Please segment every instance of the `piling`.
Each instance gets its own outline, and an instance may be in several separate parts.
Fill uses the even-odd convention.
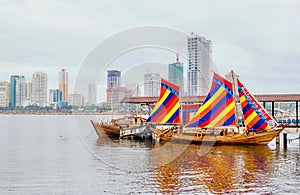
[[[284,149],[287,149],[287,133],[283,133],[283,145]]]
[[[280,143],[280,136],[279,134],[276,138],[276,144],[279,145]]]

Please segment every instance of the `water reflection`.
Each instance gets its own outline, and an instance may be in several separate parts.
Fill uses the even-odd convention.
[[[222,193],[226,192],[234,193],[255,192],[263,192],[265,184],[269,182],[268,177],[264,177],[270,172],[272,153],[268,146],[213,146],[208,154],[203,155],[199,152],[206,146],[193,145],[189,145],[184,152],[172,161],[162,166],[158,167],[154,166],[153,171],[155,175],[153,178],[157,192],[162,193],[170,193],[183,191],[186,192],[199,192]],[[164,161],[165,156],[172,155],[172,151],[168,154],[164,153],[160,155],[156,154],[156,156],[152,158],[155,165],[158,161]],[[180,144],[174,144],[173,149],[180,147]]]

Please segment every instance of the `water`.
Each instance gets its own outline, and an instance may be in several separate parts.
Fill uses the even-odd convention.
[[[288,144],[288,150],[284,150],[281,146],[277,148],[274,141],[267,146],[215,146],[211,148],[207,146],[189,145],[171,143],[163,145],[158,143],[154,144],[150,142],[137,142],[126,140],[111,140],[104,136],[99,139],[89,121],[94,116],[26,116],[0,115],[0,194],[117,194],[144,193],[180,193],[184,194],[197,193],[257,193],[262,194],[275,193],[298,193],[300,189],[300,147],[298,139]],[[288,134],[288,138],[295,138],[296,135]],[[107,120],[109,117],[102,117],[101,120]]]

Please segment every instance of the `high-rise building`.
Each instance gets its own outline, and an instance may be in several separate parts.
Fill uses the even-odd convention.
[[[10,84],[8,82],[4,81],[2,82],[0,82],[0,107],[7,107],[9,106],[10,88]]]
[[[96,104],[97,100],[97,88],[96,84],[89,84],[88,87],[88,102],[86,102],[90,105]]]
[[[68,101],[68,82],[69,84],[68,77],[68,71],[67,73],[66,69],[61,69],[61,71],[59,73],[59,88],[62,92],[62,97],[63,101]]]
[[[188,95],[191,96],[207,95],[212,78],[212,61],[211,57],[212,53],[212,43],[210,40],[206,40],[203,36],[200,36],[194,33],[190,33],[192,34],[188,38],[188,53],[189,57],[188,74]]]
[[[137,82],[130,82],[132,83],[127,83],[126,86],[126,88],[132,92],[131,96],[134,97],[139,97],[141,93],[139,85]]]
[[[47,105],[47,90],[48,92],[47,85],[47,74],[43,72],[39,71],[40,72],[35,72],[32,77],[32,101],[33,105],[35,105],[43,107]]]
[[[68,104],[71,106],[75,106],[79,107],[84,105],[84,98],[81,94],[77,93],[73,93],[75,94],[70,94],[68,95],[69,99],[68,100]]]
[[[183,94],[184,92],[184,86],[183,69],[183,63],[179,62],[179,57],[177,53],[176,61],[175,63],[169,64],[168,81],[171,82],[180,87],[180,94]]]
[[[33,94],[32,89],[32,83],[31,82],[27,82],[26,85],[26,99],[27,101],[31,101],[32,99],[32,92]]]
[[[147,73],[145,74],[144,75],[144,96],[149,97],[154,97],[159,96],[160,90],[160,79],[161,79],[159,74],[157,73]]]
[[[107,89],[107,104],[111,106],[112,104],[115,108],[115,105],[120,104],[122,100],[126,97],[131,97],[132,95],[132,91],[127,89],[126,87],[118,87],[114,88],[111,88]]]
[[[50,89],[49,92],[49,103],[54,103],[61,102],[62,100],[62,91],[58,89]]]
[[[16,75],[12,75],[10,79],[10,101],[9,106],[15,108],[13,107],[18,107],[23,106],[23,104],[26,99],[26,87],[25,78],[24,76]]]
[[[121,85],[120,79],[121,75],[121,71],[115,70],[108,70],[107,73],[108,73],[107,78],[107,89],[111,88],[111,87],[115,88],[116,87],[120,87]]]

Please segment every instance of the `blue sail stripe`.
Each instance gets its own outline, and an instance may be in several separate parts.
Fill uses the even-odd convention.
[[[235,114],[234,114],[229,118],[228,119],[228,120],[224,122],[222,126],[227,126],[232,124],[235,120]]]
[[[214,89],[211,90],[205,99],[203,103],[203,105],[208,101],[209,101],[210,98],[218,91],[221,86],[217,84],[214,88]]]
[[[244,98],[245,97],[248,104],[246,105],[250,105],[254,110],[259,117],[264,120],[267,121],[265,117],[260,113],[254,105],[248,98],[243,91]]]
[[[180,113],[180,109],[178,108],[176,111],[170,118],[167,122],[167,123],[171,123]]]
[[[169,90],[169,91],[177,96],[179,96],[179,93],[177,91],[170,87],[162,83],[161,86],[161,87],[166,89]]]
[[[242,109],[244,114],[248,112],[248,111],[251,107],[252,106],[247,103],[247,105],[243,108]]]
[[[261,119],[259,121],[254,124],[251,128],[251,129],[256,130],[264,123],[265,123],[265,121]]]
[[[225,88],[228,93],[233,96],[233,91],[226,85],[224,85],[226,84],[216,78],[213,78],[213,82],[214,81],[224,88]]]
[[[173,93],[170,93],[165,100],[155,112],[148,118],[146,122],[151,122],[152,118],[154,118],[157,116],[155,115],[161,114],[161,112],[160,114],[161,110],[165,108],[165,106],[174,95]]]
[[[200,119],[197,121],[199,121],[198,125],[199,125],[208,121],[214,113],[219,111],[219,110],[226,102],[231,96],[231,95],[227,93],[216,105],[214,105],[212,109],[204,116]]]

